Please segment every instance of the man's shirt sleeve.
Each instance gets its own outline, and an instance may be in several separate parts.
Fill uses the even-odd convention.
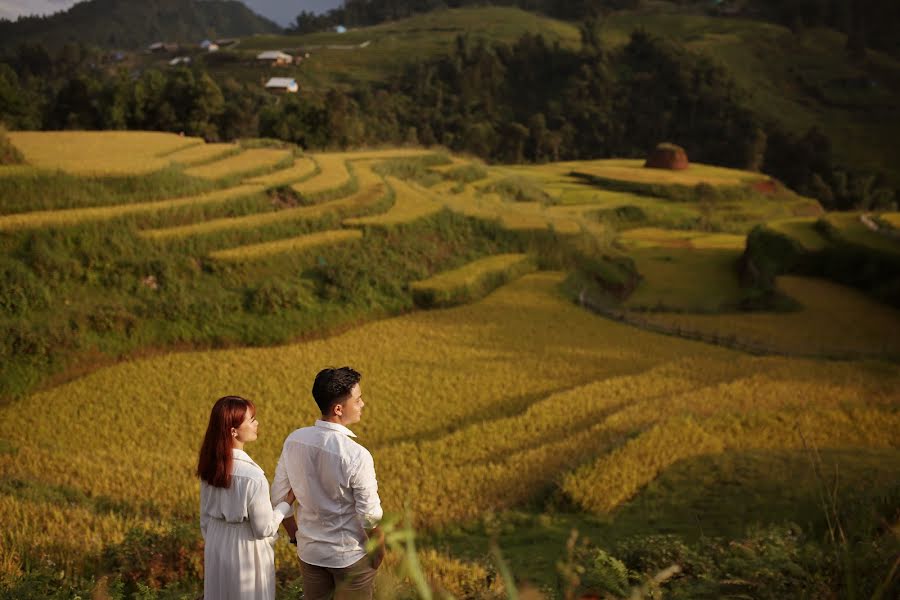
[[[285,445],[276,467],[274,478],[271,488],[271,502],[273,506],[277,506],[281,502],[285,501],[287,495],[291,488],[286,463],[286,445]]]
[[[383,516],[383,512],[378,494],[378,489],[373,458],[368,451],[364,450],[356,464],[356,468],[350,479],[350,486],[353,491],[357,513],[365,529],[372,529],[377,526]]]

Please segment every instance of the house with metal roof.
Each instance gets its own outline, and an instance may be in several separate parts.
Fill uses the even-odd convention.
[[[272,77],[265,85],[266,89],[273,92],[288,93],[297,93],[299,88],[295,79],[291,78]]]

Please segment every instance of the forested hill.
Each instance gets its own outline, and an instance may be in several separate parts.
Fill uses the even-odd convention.
[[[11,50],[23,44],[39,44],[52,49],[68,43],[81,43],[86,45],[120,49],[135,49],[157,41],[178,42],[197,42],[205,38],[230,37],[281,31],[278,25],[253,12],[242,3],[235,0],[196,1],[192,0],[90,0],[74,5],[67,11],[44,17],[26,17],[14,21],[0,20],[0,49]]]
[[[712,16],[742,17],[768,21],[796,29],[826,27],[848,35],[848,48],[857,54],[863,54],[868,47],[900,56],[900,37],[896,33],[900,25],[900,3],[895,0],[597,0],[446,0],[345,0],[339,7],[320,15],[305,11],[298,16],[292,29],[300,34],[320,31],[336,25],[367,26],[407,17],[440,8],[493,5],[512,6],[564,20],[577,20],[604,15],[623,10],[705,13]]]

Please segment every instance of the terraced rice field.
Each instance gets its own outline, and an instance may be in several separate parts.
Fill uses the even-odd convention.
[[[254,260],[291,252],[299,252],[325,245],[331,245],[349,241],[362,239],[362,232],[357,230],[329,230],[321,232],[258,244],[246,245],[210,253],[210,257],[217,260],[232,261],[241,261]]]
[[[900,339],[896,334],[900,321],[900,311],[874,301],[858,291],[823,280],[791,276],[778,278],[778,288],[803,306],[800,311],[785,313],[695,314],[644,314],[641,318],[650,323],[713,336],[730,337],[770,351],[801,355],[846,356],[879,354],[900,355]]]
[[[393,205],[387,212],[377,215],[347,219],[343,222],[347,226],[391,226],[410,223],[438,212],[443,209],[443,204],[428,190],[414,184],[408,183],[393,177],[387,177],[386,181],[394,191],[395,196]]]
[[[227,201],[260,193],[265,189],[260,185],[242,185],[194,196],[157,201],[71,209],[39,211],[0,216],[0,230],[13,230],[74,225],[82,223],[111,220],[130,215],[157,212],[184,207],[190,207],[222,203]]]
[[[231,143],[207,143],[200,145],[200,144],[181,149],[167,155],[171,162],[190,166],[202,163],[216,161],[233,154],[238,154],[241,150],[239,145]]]
[[[779,358],[756,358],[709,345],[654,334],[590,315],[556,293],[563,274],[543,273],[525,276],[477,303],[447,310],[421,312],[373,323],[333,337],[275,348],[176,353],[115,365],[56,388],[41,391],[10,407],[0,408],[0,418],[18,422],[3,433],[4,447],[15,451],[0,453],[0,476],[24,485],[15,496],[0,494],[0,522],[9,548],[40,547],[63,567],[121,540],[130,526],[153,527],[159,513],[191,518],[196,508],[196,482],[192,474],[198,432],[205,426],[210,403],[223,393],[238,393],[257,402],[261,437],[248,451],[270,473],[287,432],[316,418],[315,404],[298,396],[322,364],[348,363],[363,372],[368,415],[354,430],[375,455],[383,503],[390,508],[409,504],[421,527],[431,528],[480,518],[486,505],[497,511],[527,503],[555,487],[588,510],[606,513],[620,506],[671,465],[673,459],[704,450],[715,453],[731,447],[799,447],[798,431],[824,446],[834,444],[873,448],[899,446],[900,370],[893,364],[865,365]],[[181,424],[169,432],[165,450],[150,449],[145,442],[160,426],[146,415],[156,412],[165,397],[167,412]],[[116,511],[94,510],[98,497],[119,507]],[[67,423],[67,439],[59,438],[55,422]],[[71,444],[69,438],[91,437],[91,445]],[[292,549],[278,545],[279,559],[287,560]],[[55,494],[66,494],[70,502],[57,502]],[[54,423],[41,416],[54,413]]]
[[[779,220],[767,223],[766,227],[782,233],[799,242],[806,250],[817,251],[824,249],[828,243],[814,227],[816,219],[812,218],[800,218],[794,219]]]
[[[324,203],[238,217],[228,217],[208,220],[193,224],[141,231],[140,235],[149,239],[159,240],[184,238],[230,230],[251,229],[276,223],[297,220],[315,220],[330,215],[340,217],[370,209],[378,204],[386,195],[386,187],[384,183],[375,183],[348,197]]]
[[[746,240],[744,236],[731,234],[711,234],[706,232],[673,230],[657,228],[637,228],[625,231],[619,236],[619,240],[625,245],[632,248],[667,248],[720,249],[743,250]]]
[[[824,218],[837,229],[837,233],[840,238],[849,242],[881,251],[900,254],[900,239],[890,237],[868,229],[860,220],[860,213],[830,213]]]
[[[186,175],[208,179],[220,179],[228,177],[235,177],[268,169],[272,169],[281,164],[286,164],[292,160],[293,152],[289,150],[261,148],[246,150],[238,154],[205,164],[184,170]]]
[[[321,193],[339,189],[352,183],[352,177],[347,167],[346,160],[343,154],[316,154],[311,158],[316,162],[319,172],[313,177],[303,182],[292,185],[292,189],[303,197],[314,197]]]
[[[293,166],[267,174],[244,180],[248,183],[263,185],[269,188],[282,186],[302,181],[311,177],[315,174],[318,167],[312,159],[308,157],[295,158]]]
[[[643,159],[609,159],[577,163],[561,163],[556,167],[557,171],[570,167],[570,170],[609,179],[643,183],[693,186],[699,183],[733,186],[768,180],[766,176],[757,173],[693,163],[689,168],[679,171],[645,168]]]
[[[45,132],[14,131],[8,133],[9,139],[23,153],[28,164],[39,169],[59,170],[78,175],[131,175],[147,173],[165,168],[172,162],[168,154],[184,148],[203,145],[203,139],[156,132],[110,131],[99,132],[85,131],[67,131]],[[0,167],[0,176],[4,171],[5,167]]]
[[[534,269],[533,261],[526,254],[501,254],[477,260],[452,270],[441,273],[422,281],[414,282],[409,286],[417,303],[423,306],[436,306],[457,304],[480,297],[501,283],[514,279]]]

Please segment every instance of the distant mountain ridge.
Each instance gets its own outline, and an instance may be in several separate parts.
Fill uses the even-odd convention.
[[[143,0],[136,2],[129,0],[89,0],[74,5],[67,11],[49,16],[21,18],[14,22],[0,20],[0,48],[9,51],[24,43],[40,43],[49,48],[56,48],[68,43],[82,43],[106,48],[135,49],[157,41],[178,42],[197,42],[205,38],[245,36],[257,33],[272,33],[282,31],[277,24],[255,13],[244,4],[235,0]]]

